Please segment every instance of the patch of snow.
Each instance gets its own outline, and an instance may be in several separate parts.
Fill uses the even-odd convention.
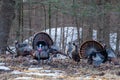
[[[1,66],[5,65],[5,63],[0,63],[0,67]]]
[[[58,70],[43,70],[42,66],[41,68],[30,68],[27,70],[34,71],[38,71],[42,73],[49,73],[47,74],[52,73],[59,73],[57,74],[62,73],[64,73],[64,71]]]
[[[43,70],[43,68],[30,68],[27,70],[31,70],[31,72],[21,72],[16,70],[10,73],[13,74],[24,74],[29,75],[42,76],[54,77],[61,76],[64,72],[65,71],[57,70]],[[36,72],[32,72],[32,69],[33,70],[38,70]],[[17,79],[19,79],[18,77]],[[41,71],[41,69],[42,69],[42,70]],[[38,71],[40,72],[37,72]],[[20,79],[21,79],[21,78],[20,77]],[[28,80],[29,80],[29,79],[28,78]]]
[[[10,52],[6,51],[6,54],[10,54]]]
[[[64,71],[58,70],[41,70],[41,72],[48,73],[59,73],[57,74],[61,73],[64,73]]]
[[[93,37],[92,35],[93,39],[93,40],[97,40],[97,30],[93,30]]]
[[[82,76],[77,78],[79,79],[77,80],[104,80],[102,78],[89,76],[84,77]]]
[[[55,73],[66,73],[64,71],[60,70],[54,70]]]
[[[23,43],[32,44],[33,36],[32,36],[27,39],[23,41]]]
[[[29,72],[31,73],[26,73],[24,74],[30,75],[43,76],[47,76],[51,77],[60,76],[60,74],[56,73],[39,73],[35,72],[37,73],[33,72]]]
[[[116,49],[116,45],[117,37],[117,33],[110,33],[110,45],[114,51]]]
[[[12,71],[11,74],[23,74],[25,72],[21,72],[16,70],[14,71]]]
[[[67,57],[63,55],[59,54],[57,54],[57,59],[66,59]]]
[[[5,70],[6,71],[11,69],[9,68],[4,66],[0,66],[0,70]]]
[[[35,71],[36,70],[40,70],[44,68],[42,67],[40,68],[28,68],[28,70]]]
[[[51,73],[53,71],[51,70],[41,70],[41,72],[47,73]]]
[[[33,80],[33,78],[31,77],[17,77],[19,78],[15,78],[15,80],[31,80],[32,79]]]

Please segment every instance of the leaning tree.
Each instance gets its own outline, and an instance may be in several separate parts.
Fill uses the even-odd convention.
[[[13,0],[0,0],[0,53],[5,53],[7,47],[7,43],[9,36],[10,30],[12,23],[13,19],[14,21],[15,15],[15,1]]]

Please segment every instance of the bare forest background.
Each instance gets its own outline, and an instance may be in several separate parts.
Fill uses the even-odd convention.
[[[116,41],[116,50],[115,50],[119,55],[120,41],[120,18],[119,20],[120,14],[120,0],[0,0],[0,46],[1,52],[4,52],[7,46],[13,44],[15,40],[19,40],[17,41],[21,42],[39,32],[43,30],[49,29],[49,35],[51,35],[51,28],[55,28],[55,37],[54,41],[56,42],[57,32],[57,28],[61,28],[61,43],[63,46],[63,48],[65,44],[64,43],[65,36],[64,31],[64,27],[76,27],[77,29],[77,40],[79,43],[79,45],[83,42],[87,40],[92,40],[93,30],[96,30],[97,32],[97,41],[103,40],[106,45],[110,46],[110,33],[115,33],[117,34]],[[82,37],[80,37],[80,28],[82,28]]]

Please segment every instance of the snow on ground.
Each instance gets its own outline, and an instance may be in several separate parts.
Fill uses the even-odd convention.
[[[11,69],[5,66],[0,66],[0,70],[6,71]]]
[[[10,68],[5,66],[5,63],[0,63],[0,70],[3,71],[9,71],[10,69]]]
[[[115,66],[111,64],[102,64],[100,67],[96,68],[91,65],[86,64],[86,59],[85,61],[83,60],[79,63],[78,64],[76,63],[71,59],[57,60],[50,62],[52,63],[44,64],[46,63],[40,64],[36,64],[30,63],[30,61],[26,59],[31,57],[27,57],[26,56],[25,60],[21,62],[21,61],[23,58],[24,57],[15,58],[15,59],[10,55],[5,57],[4,56],[0,56],[1,60],[1,66],[5,66],[11,69],[9,70],[11,71],[6,71],[2,70],[0,73],[1,73],[0,78],[1,78],[0,80],[32,80],[119,80],[120,78],[120,72],[119,70],[120,66]]]
[[[42,67],[38,68],[28,68],[28,70],[24,71],[16,71],[16,70],[10,73],[16,75],[20,74],[28,76],[35,76],[44,77],[42,76],[47,77],[53,77],[54,78],[64,75],[65,72],[60,70],[47,70]],[[14,79],[16,80],[31,80],[35,79],[31,77],[27,77],[23,76],[25,77],[18,77]]]
[[[29,77],[19,77],[14,80],[33,80],[35,78]]]
[[[0,67],[1,66],[5,65],[5,63],[0,63]]]

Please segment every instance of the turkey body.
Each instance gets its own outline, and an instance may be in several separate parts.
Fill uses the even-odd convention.
[[[26,43],[16,43],[15,46],[17,54],[16,57],[19,56],[26,56],[31,54],[32,50],[32,48]]]
[[[72,54],[72,59],[77,62],[80,62],[80,58],[78,53],[75,51],[73,51]]]
[[[41,60],[45,60],[49,59],[49,52],[50,54],[48,46],[46,45],[39,44],[37,47],[37,51],[36,49],[35,51],[32,55],[34,59],[38,60],[39,63],[40,61]]]
[[[78,49],[77,45],[73,43],[73,48],[71,54],[72,52],[72,59],[77,62],[80,62],[80,58]]]
[[[37,61],[41,60],[44,60],[49,59],[49,52],[45,51],[40,51],[36,50],[33,55],[34,59],[39,60]]]

